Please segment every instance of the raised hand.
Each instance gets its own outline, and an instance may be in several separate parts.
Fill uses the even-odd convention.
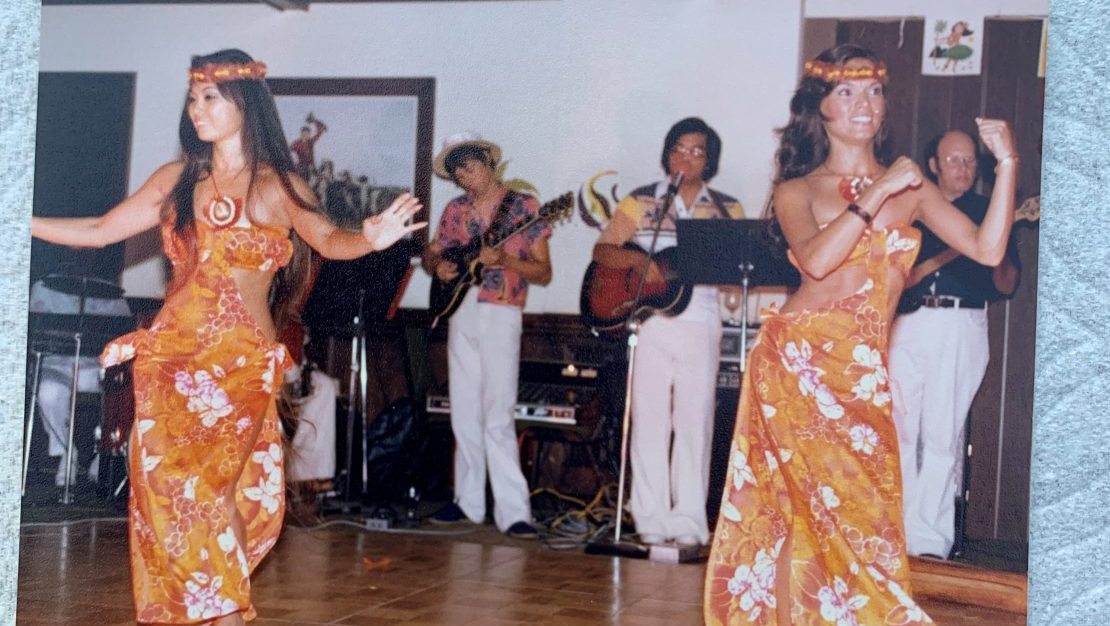
[[[995,158],[1000,162],[1009,157],[1017,155],[1012,132],[1007,122],[1003,120],[980,118],[976,118],[979,136],[983,143]]]
[[[907,189],[920,187],[925,177],[916,162],[907,157],[903,156],[898,158],[874,184],[867,191],[874,190],[882,195],[882,199],[894,195]]]
[[[363,236],[375,251],[382,250],[391,246],[407,234],[427,226],[427,222],[408,223],[422,207],[419,199],[409,193],[402,193],[384,211],[363,221],[362,226]]]

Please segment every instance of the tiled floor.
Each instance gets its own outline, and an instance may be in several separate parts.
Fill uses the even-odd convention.
[[[352,626],[460,624],[598,625],[611,624],[676,626],[701,624],[701,595],[704,564],[670,565],[641,560],[585,555],[579,550],[553,550],[532,542],[507,539],[488,526],[470,526],[461,534],[434,534],[438,531],[426,527],[421,534],[369,532],[339,524],[315,530],[289,527],[254,579],[255,600],[259,611],[258,625],[342,624]],[[95,522],[56,526],[23,526],[19,578],[18,624],[80,626],[133,624],[124,522]],[[958,605],[922,602],[938,624],[950,626],[980,625],[1003,626],[1025,624],[1024,617]]]

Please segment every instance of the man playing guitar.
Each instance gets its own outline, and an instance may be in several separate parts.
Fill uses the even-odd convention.
[[[722,332],[717,287],[697,286],[687,307],[676,316],[655,315],[641,325],[632,389],[632,420],[630,450],[632,477],[630,508],[642,543],[652,544],[670,540],[689,545],[706,544],[708,537],[706,506],[715,404],[715,390]],[[682,176],[668,214],[663,215],[655,251],[676,245],[675,220],[679,218],[740,218],[744,211],[736,199],[711,189],[706,184],[717,172],[721,148],[718,134],[699,118],[685,118],[674,125],[664,139],[661,164],[669,179],[634,190],[619,203],[594,248],[594,262],[614,268],[641,268],[646,256],[623,245],[633,240],[645,250],[651,246],[657,209],[672,179]],[[665,279],[654,261],[648,267],[646,280],[652,282]]]
[[[529,284],[546,285],[553,277],[547,241],[552,227],[542,219],[506,240],[500,247],[483,246],[477,259],[484,267],[480,289],[470,289],[450,320],[448,331],[448,358],[452,429],[455,437],[454,480],[455,501],[433,515],[432,522],[451,523],[467,520],[480,524],[485,518],[487,469],[494,498],[494,520],[498,529],[515,538],[537,538],[531,515],[528,487],[521,470],[515,432],[514,413],[517,395],[522,314]],[[509,191],[497,178],[494,170],[501,156],[500,147],[469,132],[448,137],[432,165],[436,175],[456,183],[466,193],[450,201],[444,210],[435,239],[426,247],[422,267],[441,281],[455,280],[462,268],[444,258],[444,252],[526,220],[540,209],[536,197]]]

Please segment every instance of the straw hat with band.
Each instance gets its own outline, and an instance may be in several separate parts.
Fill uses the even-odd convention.
[[[466,131],[449,136],[443,142],[441,150],[435,157],[433,163],[433,172],[442,179],[453,180],[445,166],[446,159],[453,151],[469,146],[483,149],[488,151],[492,159],[494,166],[501,161],[502,149],[496,144],[482,139],[476,132]]]

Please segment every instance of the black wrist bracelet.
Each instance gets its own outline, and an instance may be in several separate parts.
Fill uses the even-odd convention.
[[[864,211],[859,205],[853,202],[848,205],[846,210],[858,216],[866,225],[870,225],[872,221],[872,216]]]

